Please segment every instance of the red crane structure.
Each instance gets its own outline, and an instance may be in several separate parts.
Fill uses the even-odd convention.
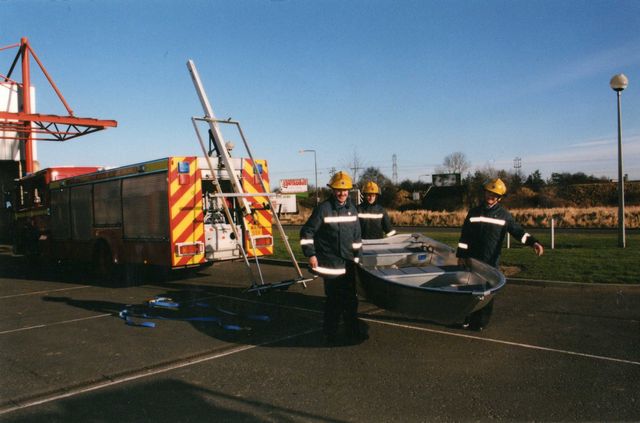
[[[76,117],[40,60],[30,45],[27,38],[23,37],[19,43],[3,47],[0,47],[0,51],[15,48],[19,49],[6,75],[0,73],[0,82],[14,84],[19,88],[21,109],[16,112],[0,110],[0,141],[10,140],[24,143],[22,159],[25,163],[24,175],[34,173],[33,146],[33,141],[64,141],[111,127],[116,127],[118,123],[114,120],[104,120]],[[35,60],[67,111],[68,116],[32,113],[30,96],[31,90],[31,72],[30,65],[31,57]],[[20,60],[22,75],[21,81],[12,79],[12,75]]]

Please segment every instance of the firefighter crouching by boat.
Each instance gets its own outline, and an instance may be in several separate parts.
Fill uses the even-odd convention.
[[[358,300],[356,295],[355,274],[355,265],[359,260],[362,246],[361,233],[357,210],[349,198],[349,190],[353,187],[351,178],[346,172],[340,171],[333,175],[328,185],[332,190],[332,197],[316,207],[300,232],[301,246],[304,254],[309,260],[309,264],[313,272],[323,277],[326,298],[325,303],[323,329],[328,344],[335,343],[341,315],[343,318],[348,337],[357,340],[367,339],[366,329],[357,319]]]
[[[544,251],[542,244],[535,238],[525,231],[514,219],[510,213],[499,204],[508,189],[500,178],[487,182],[484,187],[484,203],[469,210],[464,222],[456,253],[461,265],[465,258],[474,258],[484,262],[494,267],[498,266],[503,241],[506,235],[510,234],[524,244],[532,247],[537,255],[541,256]]]
[[[380,190],[377,184],[373,181],[369,181],[363,186],[364,201],[358,207],[358,217],[360,221],[362,239],[377,239],[394,235],[396,232],[392,227],[389,217],[385,209],[376,202],[380,194]]]

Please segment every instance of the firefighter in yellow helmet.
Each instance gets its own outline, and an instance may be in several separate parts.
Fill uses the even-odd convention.
[[[500,203],[507,190],[505,183],[499,178],[488,181],[484,186],[484,199],[483,204],[470,209],[463,225],[457,251],[457,256],[462,259],[473,258],[480,260],[494,267],[498,266],[502,243],[506,235],[510,234],[524,244],[532,247],[538,256],[543,255],[544,249],[540,242],[528,233],[514,220],[512,216]]]
[[[351,178],[346,172],[340,171],[333,175],[328,185],[332,190],[331,197],[316,207],[300,232],[301,246],[304,254],[309,260],[309,264],[313,272],[323,277],[326,298],[325,303],[323,329],[327,342],[331,345],[337,342],[338,328],[341,317],[344,319],[346,334],[351,340],[363,340],[367,338],[365,325],[357,319],[358,300],[356,295],[355,276],[355,264],[359,261],[362,245],[360,226],[356,209],[349,198],[349,192],[353,187]]]
[[[502,245],[505,238],[509,234],[524,244],[532,247],[538,256],[542,255],[544,251],[542,244],[523,229],[521,225],[516,222],[512,216],[500,203],[507,190],[505,183],[499,178],[488,181],[484,186],[484,200],[482,204],[470,209],[465,219],[461,233],[456,254],[459,259],[459,264],[469,267],[468,259],[476,259],[498,268]],[[492,312],[493,301],[475,315],[470,315],[465,325],[479,331],[487,324]]]
[[[358,206],[358,215],[360,222],[361,230],[363,239],[377,239],[394,235],[396,232],[392,227],[389,217],[385,209],[377,203],[380,192],[379,186],[374,181],[369,181],[364,184],[362,192],[365,200]]]

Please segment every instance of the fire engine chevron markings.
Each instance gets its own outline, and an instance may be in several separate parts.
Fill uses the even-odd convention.
[[[172,221],[173,233],[174,242],[182,242],[178,239],[184,236],[184,232],[194,227],[201,227],[204,219],[204,214],[202,210],[197,210],[193,211],[186,212]]]
[[[170,195],[171,215],[174,216],[184,209],[192,209],[199,203],[195,200],[201,196],[202,196],[202,192],[200,188],[196,191],[190,190],[183,192],[179,194]]]

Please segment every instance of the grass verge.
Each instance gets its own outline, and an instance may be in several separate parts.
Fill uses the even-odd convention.
[[[531,234],[540,239],[545,247],[545,254],[541,257],[536,257],[532,249],[520,245],[518,241],[511,239],[511,248],[506,249],[506,241],[502,251],[501,265],[507,267],[503,270],[510,277],[545,280],[591,283],[611,283],[640,284],[640,234],[637,230],[626,234],[626,248],[622,249],[617,246],[617,232],[583,231],[556,231],[555,240],[555,248],[551,249],[549,231],[530,230]],[[446,231],[439,230],[431,233],[426,226],[421,232],[436,240],[455,247],[458,241],[459,229],[453,228]],[[291,246],[297,259],[302,263],[306,262],[300,248],[298,230],[285,228]],[[277,231],[274,231],[275,245],[273,258],[288,260],[286,249]],[[397,232],[403,232],[400,226]]]

